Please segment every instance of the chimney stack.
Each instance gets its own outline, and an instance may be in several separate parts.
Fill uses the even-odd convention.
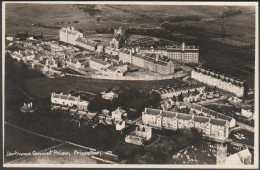
[[[156,54],[156,62],[160,61],[159,60],[159,56],[160,55]]]
[[[183,42],[182,45],[182,51],[185,51],[185,42]]]
[[[135,53],[135,49],[133,47],[132,50],[131,49],[130,53]]]

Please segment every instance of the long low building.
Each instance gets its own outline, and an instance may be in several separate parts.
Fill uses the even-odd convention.
[[[239,97],[245,96],[244,95],[245,91],[244,87],[244,83],[240,81],[233,79],[235,78],[230,78],[226,76],[219,74],[209,70],[198,67],[194,68],[191,73],[191,78],[192,78],[198,81],[209,85],[218,87],[219,88],[230,92],[235,94]]]
[[[160,60],[158,55],[154,54],[146,54],[136,53],[132,53],[132,51],[127,49],[124,49],[120,50],[118,55],[119,57],[119,61],[123,61],[125,63],[129,63],[149,70],[153,72],[159,73],[165,75],[174,73],[174,63],[171,61],[166,61]]]
[[[94,58],[90,58],[89,63],[89,67],[96,70],[104,70],[111,66],[112,65],[107,62],[103,61],[99,59]]]
[[[66,60],[66,64],[69,66],[71,67],[69,68],[73,67],[77,69],[84,69],[86,64],[86,61],[84,60],[72,59],[68,59],[70,60]]]
[[[184,44],[183,42],[181,46],[175,45],[171,46],[159,47],[140,47],[134,48],[141,53],[151,54],[155,54],[164,55],[168,57],[170,59],[179,61],[187,63],[198,63],[199,61],[199,48],[194,46],[188,46]]]
[[[186,94],[190,92],[190,93],[195,91],[195,90],[199,92],[203,91],[205,88],[205,86],[201,84],[197,84],[195,85],[190,85],[175,87],[171,88],[169,87],[164,89],[160,88],[161,89],[155,90],[154,89],[151,91],[155,91],[159,93],[162,99],[168,98],[172,98],[174,96],[179,96],[181,94]]]
[[[96,51],[98,43],[94,41],[90,40],[85,39],[87,38],[80,37],[75,40],[76,41],[76,45],[77,45],[85,49],[92,51]]]
[[[87,111],[88,106],[89,102],[81,99],[80,96],[73,96],[69,94],[66,94],[68,95],[62,93],[58,94],[56,94],[55,92],[51,94],[51,103],[57,105],[66,106],[70,107],[77,106],[79,110],[83,111]]]
[[[173,112],[155,109],[149,108],[145,108],[145,110],[142,114],[142,122],[146,125],[154,127],[161,129],[165,129],[174,130],[179,129],[196,128],[203,132],[204,135],[210,136],[222,139],[228,138],[229,132],[229,121],[225,120],[208,118],[208,117],[199,116],[188,114]]]

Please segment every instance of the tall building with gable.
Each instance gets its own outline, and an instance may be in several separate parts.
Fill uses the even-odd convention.
[[[74,45],[78,45],[77,44],[76,40],[81,37],[81,38],[83,37],[83,33],[80,32],[73,27],[62,27],[59,31],[59,33],[60,41]]]
[[[126,36],[125,35],[125,29],[121,27],[118,28],[120,29],[114,29],[114,35],[111,41],[110,42],[110,47],[117,49],[123,48],[122,47],[123,43],[124,44]]]

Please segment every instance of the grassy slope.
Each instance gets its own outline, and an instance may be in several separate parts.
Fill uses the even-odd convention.
[[[10,156],[8,157],[6,156],[7,152],[13,153],[16,151],[20,153],[26,153],[34,151],[38,151],[55,145],[59,144],[58,142],[45,138],[31,134],[28,133],[17,129],[8,125],[5,125],[5,144],[4,148],[5,158],[5,162],[11,161],[17,158],[19,158],[19,156]]]
[[[42,5],[38,4],[7,4],[6,9],[6,33],[15,33],[18,27],[21,30],[35,30],[36,27],[32,27],[31,23],[43,23],[47,25],[53,25],[57,22],[66,22],[61,26],[73,25],[79,29],[85,30],[94,30],[101,27],[107,28],[108,27],[117,27],[121,25],[141,25],[147,27],[158,26],[161,24],[156,22],[158,18],[177,15],[199,15],[203,18],[201,20],[214,18],[218,17],[224,8],[223,6],[175,6],[163,5],[159,6],[155,5],[112,5],[97,5],[96,8],[101,10],[102,12],[100,16],[93,16],[87,15],[73,8],[68,4],[51,5],[47,4]],[[219,33],[220,29],[220,23],[225,22],[227,33],[234,35],[236,39],[246,38],[246,41],[252,42],[252,37],[254,34],[254,17],[248,12],[252,12],[252,8],[247,7],[241,8],[243,12],[241,15],[231,17],[227,19],[220,19],[209,22],[208,21],[202,22],[182,22],[181,24],[193,25],[204,28],[210,32],[215,32]],[[37,29],[50,34],[57,34],[57,30],[54,29],[38,28]],[[72,22],[76,20],[81,22],[77,24],[67,24],[67,22]],[[97,21],[96,17],[101,17],[104,21]],[[132,22],[128,23],[130,19]]]
[[[186,22],[176,23],[176,25],[192,25],[196,27],[203,28],[208,32],[219,34],[221,31],[221,24],[225,22],[226,28],[226,33],[231,35],[231,39],[239,40],[253,44],[254,42],[254,9],[247,7],[242,8],[240,7],[243,13],[239,15],[230,17],[226,19],[218,19],[211,21],[207,21],[207,19],[213,19],[219,16],[221,12],[225,7],[221,6],[157,6],[153,5],[147,6],[139,5],[117,5],[97,5],[96,8],[102,11],[101,15],[93,16],[83,13],[73,8],[69,4],[61,5],[18,4],[7,4],[6,9],[6,33],[14,33],[18,30],[29,30],[32,32],[38,29],[48,34],[58,34],[58,29],[52,29],[42,28],[36,27],[32,27],[31,23],[43,23],[47,25],[53,25],[57,22],[65,22],[65,24],[58,26],[68,26],[68,22],[72,22],[76,20],[81,22],[77,24],[73,24],[75,27],[84,31],[90,30],[94,30],[98,28],[115,28],[121,25],[137,25],[147,27],[159,26],[161,24],[156,22],[159,17],[163,17],[177,15],[199,15],[202,17],[202,21],[198,22]],[[240,62],[245,63],[253,58],[253,54],[250,49],[236,48],[213,41],[207,40],[210,38],[215,36],[213,35],[205,35],[204,31],[197,32],[186,32],[189,34],[200,37],[192,43],[187,41],[187,44],[192,44],[199,45],[201,50],[200,55],[201,58],[206,58],[208,66],[223,66],[223,64],[228,66],[232,63]],[[97,21],[96,17],[101,17],[104,21]],[[182,39],[175,41],[186,41]],[[132,23],[127,22],[132,19]],[[243,76],[239,78],[244,78]]]

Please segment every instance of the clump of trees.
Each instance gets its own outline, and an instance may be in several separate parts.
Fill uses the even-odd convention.
[[[47,25],[41,23],[37,23],[33,25],[36,26],[48,28],[56,29],[60,29],[62,27],[57,26],[53,26]]]
[[[91,99],[88,106],[88,110],[91,112],[101,112],[101,110],[106,109],[110,110],[111,111],[116,109],[119,105],[118,99],[116,99],[116,98],[111,101],[103,99],[101,95],[102,94],[99,94],[97,95]]]
[[[190,146],[201,142],[201,139],[202,133],[197,130],[198,129],[193,128],[189,129],[185,129],[173,131],[163,131],[162,133],[167,136],[168,136],[168,139],[164,139],[152,146],[145,150],[147,151],[142,153],[144,154],[139,154],[141,153],[135,155],[133,160],[131,160],[135,163],[144,164],[164,164],[170,162],[172,158],[172,155],[175,154],[181,150],[186,148]]]
[[[91,4],[85,5],[79,4],[75,4],[72,6],[84,12],[85,13],[86,13],[92,16],[94,15],[101,14],[102,11],[98,9],[96,9],[96,5],[89,5]]]
[[[170,16],[164,19],[160,19],[159,22],[166,22],[164,21],[172,22],[176,22],[191,21],[200,21],[201,19],[202,18],[198,15],[190,15],[186,16]]]
[[[114,30],[110,28],[99,28],[95,30],[96,33],[101,34],[113,34],[114,32]]]
[[[222,12],[220,16],[221,18],[225,18],[236,15],[240,14],[243,12],[241,10],[232,8],[228,8],[223,11]]]
[[[118,106],[122,106],[123,108],[127,110],[130,108],[135,109],[139,114],[143,111],[145,107],[158,107],[161,99],[160,94],[154,91],[150,93],[147,93],[141,89],[139,89],[132,87],[121,87],[117,88],[114,88],[113,91],[114,91],[118,94],[118,98],[115,98],[111,101],[103,99],[101,95],[100,94],[91,99],[88,108],[89,112],[99,112],[103,109],[107,109],[111,111],[115,110]]]

